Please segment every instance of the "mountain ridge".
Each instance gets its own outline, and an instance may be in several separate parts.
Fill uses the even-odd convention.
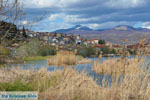
[[[123,40],[125,39],[129,39],[128,40],[127,44],[136,44],[138,42],[139,38],[145,35],[147,38],[147,40],[150,36],[150,29],[142,28],[136,28],[131,26],[123,25],[119,25],[115,27],[107,29],[96,29],[98,30],[91,29],[85,26],[79,25],[75,25],[77,26],[67,29],[63,29],[57,30],[54,32],[59,33],[73,34],[77,35],[75,34],[80,34],[80,35],[85,37],[89,39],[95,38],[104,39],[108,42],[110,42],[114,44],[123,44]]]

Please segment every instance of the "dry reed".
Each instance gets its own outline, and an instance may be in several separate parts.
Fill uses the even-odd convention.
[[[138,59],[129,59],[131,60],[127,59],[125,60],[115,59],[108,59],[102,62],[95,61],[93,65],[93,71],[94,71],[99,74],[134,74],[138,72],[139,71],[139,67],[138,63],[139,63]]]
[[[22,76],[22,82],[25,83],[36,81],[35,86],[37,86],[36,90],[39,91],[39,99],[55,100],[150,100],[150,77],[149,79],[150,74],[145,74],[145,72],[140,70],[140,74],[136,75],[125,75],[123,81],[119,82],[120,80],[118,75],[115,76],[112,80],[111,86],[108,80],[106,79],[108,78],[103,78],[103,83],[101,87],[97,85],[95,81],[94,80],[83,73],[79,74],[79,73],[72,69],[58,70],[53,72],[49,72],[45,69],[43,68],[37,71],[25,70],[18,68],[16,69],[1,69],[2,74],[3,73],[7,73],[7,76],[6,74],[4,75],[0,74],[1,78],[0,83],[9,82],[13,82],[12,78],[13,79]],[[51,85],[48,85],[50,81]]]
[[[87,64],[92,63],[92,60],[88,59],[89,58],[85,58],[80,60],[79,59],[78,64]]]
[[[63,66],[73,65],[80,64],[85,64],[90,63],[93,61],[86,59],[82,58],[84,57],[78,56],[73,52],[69,51],[60,51],[55,55],[57,56],[54,56],[48,59],[48,65],[52,65]]]

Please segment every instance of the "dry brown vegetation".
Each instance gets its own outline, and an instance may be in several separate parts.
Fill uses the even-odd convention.
[[[87,64],[92,63],[92,60],[87,59],[89,58],[85,58],[80,60],[79,59],[78,64]]]
[[[84,59],[83,57],[79,56],[77,56],[74,52],[68,51],[60,51],[55,55],[57,56],[54,56],[48,59],[48,65],[51,65],[64,66],[72,65],[81,64],[91,63],[92,61],[88,59]]]
[[[117,59],[110,59],[106,60],[102,62],[95,61],[93,65],[93,71],[94,71],[99,74],[134,74],[138,72],[139,70],[139,64],[138,66],[139,62],[138,59],[123,59],[125,60]]]
[[[111,86],[105,77],[103,80],[103,85],[99,86],[93,79],[89,77],[85,74],[84,73],[80,74],[74,70],[72,69],[59,70],[52,72],[50,72],[43,68],[39,70],[35,71],[31,70],[25,70],[18,68],[10,69],[6,69],[4,68],[0,70],[0,81],[1,85],[3,83],[10,82],[10,84],[14,84],[15,79],[22,77],[20,81],[20,83],[31,85],[33,89],[32,91],[39,91],[39,98],[40,100],[45,98],[48,100],[150,100],[150,75],[145,73],[144,71],[140,71],[138,75],[126,75],[123,80],[123,81],[119,83],[119,76],[113,76],[116,77],[111,80],[113,80],[111,84]],[[0,87],[1,91],[2,91],[3,87]],[[16,89],[17,91],[17,87],[15,87]],[[19,86],[19,84],[16,85]]]
[[[147,67],[143,64],[148,61],[145,61],[145,57],[149,56],[150,52],[150,48],[145,47],[146,38],[145,40],[145,38],[141,38],[139,42],[136,49],[136,53],[132,59],[127,58],[127,56],[130,56],[130,54],[126,45],[124,45],[123,50],[119,49],[117,53],[119,55],[121,55],[121,58],[115,59],[108,59],[102,62],[95,61],[92,68],[93,68],[92,70],[96,72],[98,74],[111,74],[109,75],[116,74],[135,74],[139,73],[139,69],[142,67]],[[131,50],[134,51],[134,50],[135,49]]]

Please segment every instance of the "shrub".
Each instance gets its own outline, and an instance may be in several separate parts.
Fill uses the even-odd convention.
[[[102,53],[105,54],[109,54],[110,52],[110,51],[108,47],[103,47],[105,48],[101,48]]]
[[[111,49],[107,47],[103,47],[105,48],[101,48],[102,53],[105,54],[116,54],[116,50],[115,49]]]
[[[5,63],[7,59],[8,59],[10,54],[10,50],[5,47],[1,46],[0,47],[0,64]]]
[[[89,57],[93,55],[95,55],[96,49],[92,47],[84,47],[82,48],[78,48],[78,50],[77,54],[82,56],[85,57]]]
[[[99,40],[99,44],[105,44],[105,40]]]
[[[35,56],[39,54],[39,49],[40,51],[39,47],[40,49],[40,41],[37,39],[32,39],[27,45],[27,51],[30,57],[31,56]]]
[[[29,56],[28,55],[27,44],[25,44],[21,46],[17,49],[17,55],[22,58]]]
[[[52,48],[48,45],[45,45],[41,47],[40,50],[40,55],[42,56],[55,55],[56,54],[56,50]]]
[[[32,39],[30,42],[23,45],[18,48],[17,52],[18,56],[23,58],[29,56],[35,56],[39,55],[40,47],[40,41],[37,39]]]
[[[10,50],[5,47],[1,46],[0,47],[0,55],[5,55],[6,56],[10,55]]]

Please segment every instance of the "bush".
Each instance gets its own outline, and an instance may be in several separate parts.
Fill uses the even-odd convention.
[[[40,49],[40,41],[38,39],[34,39],[30,41],[27,45],[27,51],[29,56],[35,56],[39,54],[39,49],[40,51],[39,47]]]
[[[1,46],[0,47],[0,64],[5,63],[7,59],[8,59],[10,54],[10,50],[5,47]]]
[[[116,50],[115,49],[111,49],[107,47],[103,47],[105,48],[101,48],[102,53],[105,54],[116,54]]]
[[[105,44],[105,40],[99,40],[99,44]]]
[[[37,39],[32,39],[30,42],[23,45],[19,47],[17,51],[18,55],[19,56],[23,58],[29,56],[35,56],[39,55],[40,47],[40,41]]]
[[[93,55],[95,55],[96,49],[92,47],[84,47],[82,48],[78,48],[78,50],[77,54],[82,56],[85,57],[89,57]]]
[[[48,45],[45,45],[41,47],[40,50],[40,55],[42,56],[55,55],[56,54],[56,50],[52,48]]]
[[[5,47],[1,46],[0,47],[0,55],[5,55],[6,56],[10,55],[10,50]]]

